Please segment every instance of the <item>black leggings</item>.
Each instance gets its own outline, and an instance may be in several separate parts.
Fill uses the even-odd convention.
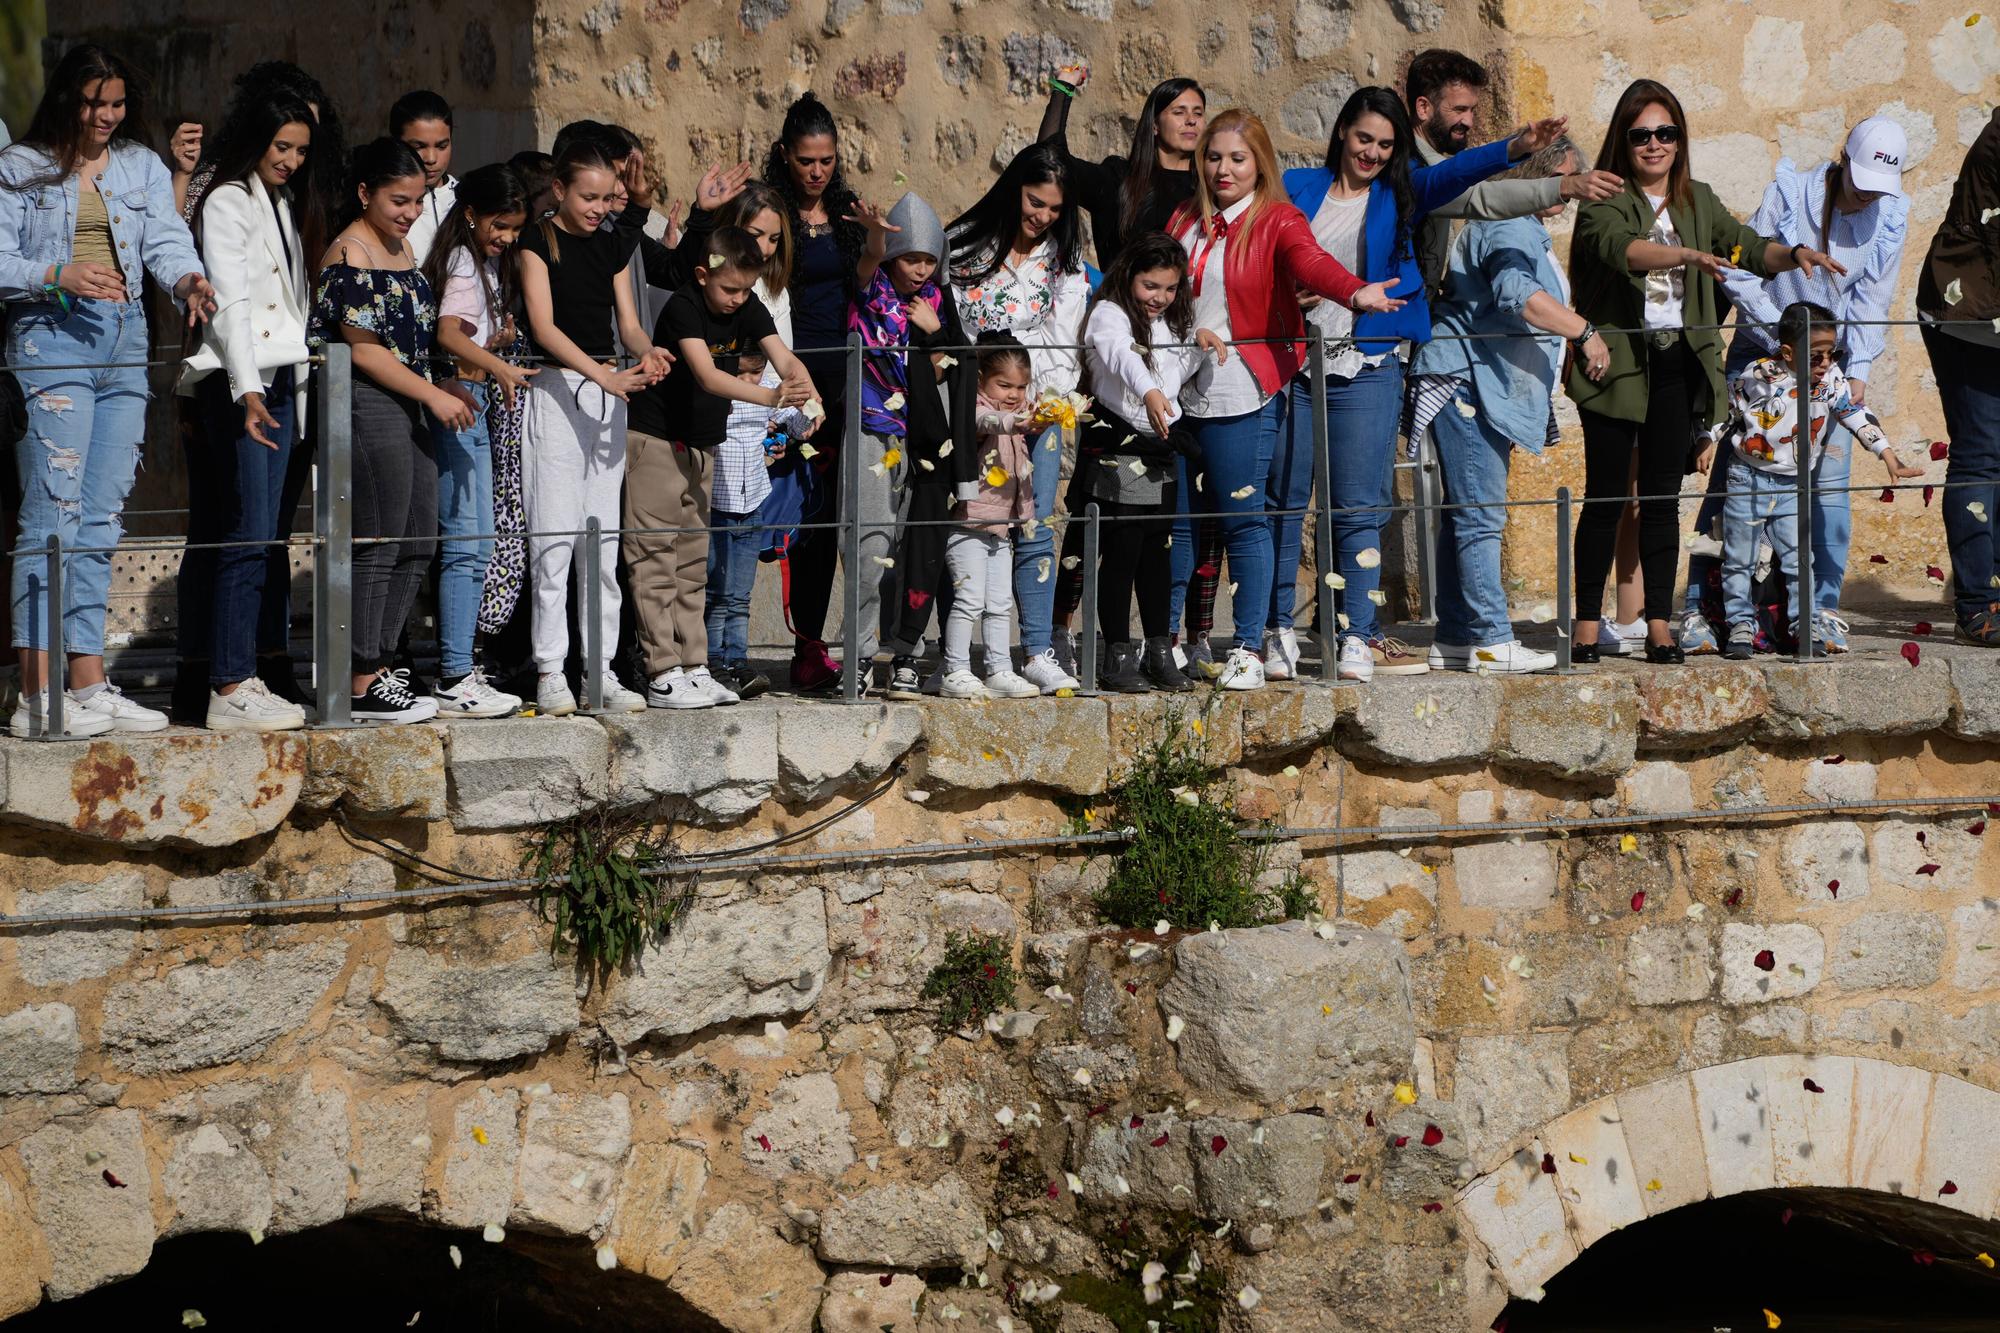
[[[431,436],[424,413],[413,400],[390,394],[357,373],[353,381],[352,432],[352,624],[352,671],[358,675],[380,671],[389,665],[435,549],[438,519],[437,473]],[[395,540],[362,542],[375,537]]]
[[[803,640],[823,640],[832,597],[836,567],[840,550],[840,533],[837,527],[802,529],[788,558],[791,570],[790,609],[794,631]],[[846,355],[842,351],[806,353],[800,357],[821,394],[825,415],[811,443],[815,446],[820,474],[820,510],[801,516],[804,523],[825,523],[839,520],[839,476],[845,420]]]
[[[1170,496],[1150,505],[1100,501],[1099,621],[1107,642],[1121,643],[1129,640],[1129,608],[1136,591],[1144,635],[1150,639],[1171,634],[1170,611],[1171,558],[1166,543],[1173,527],[1172,500]]]
[[[1682,337],[1664,351],[1643,345],[1649,376],[1649,395],[1645,421],[1633,422],[1581,410],[1586,470],[1585,504],[1577,520],[1574,545],[1577,619],[1594,621],[1600,617],[1606,581],[1614,562],[1620,516],[1629,502],[1633,451],[1637,449],[1636,489],[1643,498],[1639,504],[1639,547],[1647,620],[1672,618],[1678,562],[1678,495],[1692,441],[1695,399],[1704,394],[1704,370]]]

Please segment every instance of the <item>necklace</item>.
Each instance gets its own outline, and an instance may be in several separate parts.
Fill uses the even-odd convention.
[[[830,234],[833,229],[831,221],[815,223],[801,220],[807,238],[819,238]]]

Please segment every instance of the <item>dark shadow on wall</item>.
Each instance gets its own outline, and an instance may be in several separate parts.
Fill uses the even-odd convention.
[[[43,87],[42,41],[46,31],[46,0],[0,0],[0,113],[12,137],[18,137],[26,127]]]
[[[397,1218],[354,1218],[254,1245],[245,1234],[204,1233],[160,1242],[142,1273],[67,1301],[48,1304],[0,1324],[6,1333],[74,1333],[78,1330],[180,1329],[184,1311],[198,1311],[210,1333],[264,1333],[276,1329],[418,1330],[422,1333],[513,1333],[524,1330],[660,1329],[683,1333],[719,1333],[719,1327],[670,1294],[665,1283],[620,1269],[600,1271],[591,1245],[510,1232],[503,1243],[487,1243],[478,1231],[444,1230]],[[462,1261],[455,1267],[450,1252],[455,1245]]]
[[[1515,1300],[1502,1317],[1506,1333],[1578,1333],[1617,1329],[1622,1333],[1761,1332],[1769,1327],[1764,1311],[1778,1315],[1783,1333],[1887,1333],[1891,1330],[1954,1333],[2000,1328],[2000,1277],[1976,1258],[1983,1253],[2000,1261],[2000,1226],[1934,1203],[1868,1190],[1782,1189],[1747,1193],[1685,1206],[1614,1233],[1598,1241],[1548,1283],[1540,1304]]]

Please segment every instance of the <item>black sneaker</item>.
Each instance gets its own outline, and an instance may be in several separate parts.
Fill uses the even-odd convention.
[[[769,692],[772,684],[768,677],[750,667],[747,662],[721,665],[711,670],[712,677],[743,700],[755,698]]]
[[[420,696],[413,693],[400,671],[383,673],[374,678],[364,694],[351,697],[350,716],[355,722],[406,723],[427,721],[437,715],[437,701],[428,694]]]
[[[168,710],[171,722],[176,725],[205,728],[210,688],[210,662],[205,659],[182,659],[177,664]]]
[[[884,697],[896,700],[916,700],[922,698],[921,681],[915,657],[907,655],[898,655],[892,661],[890,678]]]
[[[1722,656],[1728,660],[1749,660],[1754,656],[1759,629],[1754,623],[1742,622],[1730,625],[1727,640],[1722,649]]]

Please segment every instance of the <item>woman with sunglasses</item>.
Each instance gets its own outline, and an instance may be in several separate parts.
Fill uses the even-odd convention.
[[[1648,663],[1671,664],[1685,661],[1669,626],[1678,561],[1678,495],[1696,430],[1714,425],[1726,406],[1718,293],[1724,276],[1741,268],[1764,280],[1785,270],[1846,272],[1821,251],[1761,236],[1729,214],[1709,187],[1691,176],[1684,111],[1677,97],[1661,83],[1644,79],[1633,82],[1619,99],[1595,166],[1623,177],[1627,188],[1612,199],[1583,205],[1574,231],[1570,262],[1575,309],[1590,322],[1583,339],[1601,330],[1610,354],[1607,372],[1593,379],[1579,357],[1571,356],[1565,388],[1580,409],[1585,443],[1586,495],[1575,536],[1576,604],[1572,638],[1574,661],[1597,662],[1600,609],[1636,453]]]

